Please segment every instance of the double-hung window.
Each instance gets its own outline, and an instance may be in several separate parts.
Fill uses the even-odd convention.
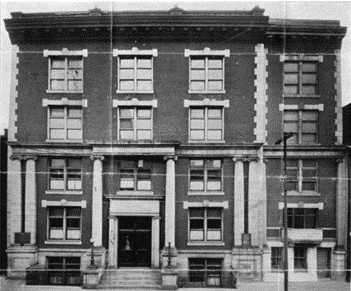
[[[152,163],[148,161],[142,160],[136,161],[120,161],[120,178],[119,191],[151,191],[152,189],[151,171]]]
[[[284,132],[291,132],[294,134],[293,137],[289,138],[288,141],[289,144],[316,144],[318,141],[318,110],[284,110]]]
[[[283,268],[283,248],[279,247],[272,247],[271,250],[271,269],[274,270],[282,270]]]
[[[304,61],[285,61],[284,64],[284,96],[314,96],[318,94],[318,62]]]
[[[218,242],[223,240],[222,234],[223,224],[222,212],[223,212],[221,208],[189,208],[189,241],[194,242]]]
[[[82,108],[73,106],[49,106],[48,136],[49,140],[56,141],[82,141]]]
[[[152,140],[152,107],[143,107],[120,107],[118,111],[118,136],[119,140]]]
[[[288,208],[288,227],[291,228],[299,229],[310,228],[316,228],[317,226],[317,221],[318,209],[314,208]]]
[[[48,273],[48,284],[53,285],[81,285],[80,262],[80,257],[47,257],[47,264],[49,272]]]
[[[82,176],[81,159],[71,158],[64,159],[60,158],[52,158],[50,162],[49,186],[49,190],[70,191],[78,191],[82,190]]]
[[[227,50],[215,51],[208,48],[203,49],[205,50],[185,50],[185,57],[189,57],[189,93],[225,93],[225,57],[229,57],[231,51]]]
[[[44,57],[48,57],[48,64],[49,68],[48,77],[48,93],[83,93],[83,58],[88,56],[88,50],[75,51],[71,51],[65,48],[60,51],[54,51],[44,50]]]
[[[287,191],[295,191],[300,193],[309,192],[317,192],[318,180],[318,165],[317,161],[313,160],[297,160],[289,159],[287,162]]]
[[[199,283],[205,286],[221,286],[222,259],[212,258],[189,258],[189,283]]]
[[[118,88],[117,93],[153,93],[153,61],[157,54],[157,49],[149,50],[138,50],[136,47],[131,50],[114,50],[113,55],[118,57]]]
[[[77,207],[48,207],[48,239],[51,240],[76,241],[81,239],[81,208]]]
[[[294,249],[294,270],[297,271],[306,271],[308,267],[307,264],[307,248],[304,246],[295,246]]]
[[[205,192],[218,191],[222,191],[222,161],[218,159],[211,159],[207,160],[201,159],[191,159],[190,162],[190,174],[189,191],[201,191]]]

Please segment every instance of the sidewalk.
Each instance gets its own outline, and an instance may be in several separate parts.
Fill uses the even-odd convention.
[[[45,291],[49,289],[52,291],[73,291],[90,290],[88,289],[81,289],[81,287],[61,286],[26,286],[24,280],[13,280],[7,279],[3,276],[0,276],[0,291]],[[301,291],[305,290],[312,291],[351,291],[351,284],[346,282],[322,281],[317,282],[301,283],[289,283],[289,291]],[[225,291],[231,291],[235,290],[246,291],[283,291],[283,282],[272,283],[260,282],[249,283],[247,282],[238,282],[238,289],[210,288],[180,288],[179,291],[208,291],[212,290]],[[97,289],[100,291],[110,291],[114,289]],[[128,289],[127,291],[141,291],[139,290],[134,290]],[[118,289],[118,291],[123,291],[125,290]],[[153,291],[155,290],[146,289],[149,291]]]

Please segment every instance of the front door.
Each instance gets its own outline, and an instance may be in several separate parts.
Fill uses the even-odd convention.
[[[119,217],[118,247],[118,267],[151,267],[151,217]]]

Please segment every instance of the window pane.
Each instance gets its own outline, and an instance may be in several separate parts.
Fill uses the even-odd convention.
[[[81,129],[82,127],[82,120],[80,119],[68,119],[67,122],[67,128],[74,129]]]
[[[209,119],[207,125],[208,123],[208,129],[221,129],[222,127],[222,119]]]
[[[120,72],[120,80],[134,80],[134,69],[121,69]]]
[[[123,68],[134,68],[134,58],[121,58],[120,61],[120,67]]]
[[[134,116],[134,110],[132,109],[120,109],[120,118],[133,118]]]
[[[190,113],[191,117],[191,118],[195,118],[199,119],[200,118],[204,118],[204,109],[191,109]]]
[[[77,139],[81,140],[82,138],[82,130],[79,130],[72,129],[68,130],[68,137],[66,138],[71,139],[75,139],[79,140]]]
[[[64,80],[65,78],[65,70],[63,69],[51,69],[50,74],[50,78],[53,80]]]
[[[65,59],[63,58],[51,58],[51,67],[54,68],[65,68]]]
[[[65,139],[66,137],[65,132],[66,131],[62,130],[51,129],[50,132],[50,139]]]
[[[212,180],[207,182],[207,190],[210,191],[220,191],[221,189],[221,182],[220,180],[218,181]]]
[[[298,74],[285,74],[284,77],[284,84],[298,84]]]
[[[73,108],[68,108],[68,117],[71,118],[76,117],[74,118],[82,117],[82,111],[81,109]]]
[[[317,70],[317,64],[315,63],[308,63],[304,62],[303,64],[302,62],[302,72],[316,72]]]
[[[65,90],[65,83],[64,81],[56,80],[51,80],[51,89],[54,90]]]
[[[205,60],[203,59],[191,59],[191,68],[205,68]]]
[[[192,70],[191,73],[191,80],[205,80],[205,70]]]
[[[134,90],[134,81],[120,81],[120,90]]]
[[[222,60],[220,59],[209,59],[208,62],[208,67],[212,69],[213,68],[222,68]]]
[[[137,73],[137,77],[138,79],[151,80],[152,75],[152,71],[148,69],[138,69]]]
[[[67,75],[68,79],[73,80],[81,80],[83,76],[83,71],[79,69],[70,69],[69,71],[68,69]]]
[[[302,190],[305,191],[315,191],[316,189],[316,183],[314,182],[302,182]]]
[[[204,231],[202,230],[190,230],[190,240],[201,241],[205,240],[204,239]]]
[[[223,76],[222,75],[222,70],[209,70],[208,73],[208,79],[211,80],[221,80]]]
[[[221,218],[222,216],[222,210],[220,209],[213,208],[209,208],[207,211],[207,216],[211,218]]]
[[[151,118],[151,110],[149,109],[138,109],[137,112],[137,117],[140,118]]]
[[[130,140],[134,139],[134,131],[126,130],[120,130],[120,139],[125,139]]]
[[[76,229],[67,229],[67,239],[70,239],[79,240],[81,236],[81,231]]]
[[[198,167],[203,168],[204,166],[204,160],[191,160],[190,162],[190,166],[193,167]]]
[[[220,130],[208,130],[207,139],[210,140],[222,140],[222,131]]]
[[[314,85],[303,85],[301,91],[302,89],[302,94],[316,94],[316,86]]]
[[[287,132],[292,132],[297,133],[298,131],[298,124],[296,123],[285,123],[284,126],[284,131]]]
[[[220,109],[208,109],[208,117],[211,118],[221,118],[222,116],[222,110]]]
[[[51,239],[63,239],[64,235],[63,237],[63,228],[52,228],[51,230],[50,228],[49,237]]]
[[[68,61],[68,67],[71,68],[82,68],[83,63],[82,59],[74,59],[69,58]]]
[[[298,72],[298,63],[291,63],[288,62],[284,63],[284,72]]]
[[[223,89],[222,82],[223,81],[209,81],[208,84],[208,89],[211,90],[221,90]]]
[[[57,118],[59,117],[63,118],[64,116],[64,108],[60,107],[54,107],[50,109],[50,116],[53,117]]]
[[[149,130],[138,130],[137,133],[137,139],[140,140],[151,140],[151,131]]]
[[[296,182],[290,182],[290,181],[286,183],[287,185],[287,191],[294,191],[292,190],[298,191],[298,183]]]
[[[147,58],[144,59],[142,58],[138,58],[137,63],[137,67],[140,68],[151,68],[151,59],[149,58],[145,59]]]
[[[81,166],[81,159],[77,159],[71,158],[67,160],[68,167],[72,168],[72,167],[76,168],[80,168]]]
[[[134,188],[134,179],[132,178],[121,178],[120,183],[120,189],[126,190],[127,189],[133,190]]]
[[[284,88],[284,93],[287,94],[298,94],[298,86],[290,85],[285,85]]]
[[[152,90],[152,82],[150,81],[142,81],[138,80],[137,85],[137,90],[140,91],[147,91]]]
[[[141,180],[143,181],[138,181],[137,186],[138,190],[151,190],[151,181],[145,180]]]
[[[208,167],[213,168],[221,168],[221,160],[208,160]]]
[[[305,84],[316,84],[317,82],[316,75],[314,74],[304,74],[302,77],[302,83]]]
[[[141,119],[137,120],[137,129],[149,129],[150,131],[151,127],[151,120],[149,119]]]
[[[302,120],[305,121],[305,120],[316,121],[318,120],[318,113],[313,111],[303,111],[302,114]]]
[[[82,184],[81,179],[69,179],[67,183],[67,189],[70,190],[81,190],[82,188]]]
[[[65,123],[63,118],[57,119],[59,118],[50,118],[49,125],[50,128],[55,129],[63,129],[65,127]]]
[[[284,120],[287,121],[298,121],[298,112],[296,111],[285,111],[284,114]]]
[[[204,182],[202,181],[190,181],[190,190],[195,191],[203,191],[204,189]]]
[[[302,132],[307,133],[316,133],[317,131],[317,124],[315,123],[303,123],[302,126]]]
[[[205,134],[204,130],[191,130],[190,135],[190,139],[193,140],[204,140],[205,136]]]
[[[133,120],[126,119],[122,119],[121,121],[120,119],[120,129],[133,129]]]
[[[205,90],[205,82],[203,81],[192,81],[191,84],[191,90],[196,91],[201,91]]]
[[[205,127],[205,121],[202,119],[191,119],[190,126],[191,129],[204,129]]]
[[[317,138],[316,134],[302,134],[302,142],[305,143],[315,143],[317,142]]]

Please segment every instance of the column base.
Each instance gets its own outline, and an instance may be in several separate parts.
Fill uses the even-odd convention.
[[[37,251],[38,249],[36,245],[26,245],[22,246],[12,245],[7,248],[8,261],[7,276],[10,278],[19,278],[23,279],[26,278],[26,269],[31,266],[37,263]]]
[[[345,261],[346,253],[344,249],[340,248],[336,248],[333,253],[332,267],[331,270],[331,279],[334,281],[345,281],[346,272],[345,271]]]
[[[232,249],[232,268],[237,272],[237,276],[239,281],[262,281],[262,250],[258,248],[250,247],[236,247]]]
[[[94,247],[93,253],[94,257],[94,264],[96,268],[104,268],[106,264],[106,250],[105,248],[101,246],[96,246],[98,247]],[[91,257],[91,247],[86,254],[88,258],[86,259],[89,260],[89,264],[88,264],[90,267]]]

